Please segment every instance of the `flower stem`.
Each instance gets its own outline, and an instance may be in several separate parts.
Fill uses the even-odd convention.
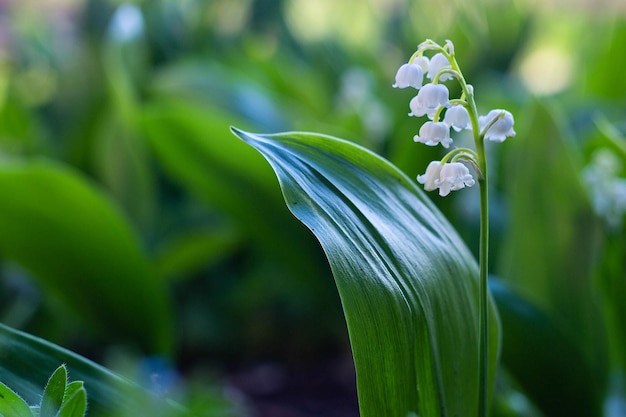
[[[479,257],[479,379],[478,383],[479,397],[479,417],[487,417],[488,413],[488,326],[489,319],[488,314],[487,302],[488,288],[488,252],[489,230],[488,207],[488,194],[486,165],[484,163],[482,169],[483,175],[483,179],[479,180],[480,196],[480,234]]]
[[[484,133],[487,129],[481,132],[478,120],[478,113],[474,98],[473,90],[466,82],[453,54],[448,54],[445,50],[441,50],[451,63],[451,68],[461,87],[466,100],[468,112],[470,117],[476,150],[476,156],[479,173],[478,178],[480,193],[480,225],[479,258],[479,284],[478,305],[479,309],[478,338],[479,349],[478,354],[478,417],[487,417],[489,408],[488,395],[489,339],[488,294],[488,258],[489,236],[488,193],[488,179],[487,164],[485,152]]]
[[[488,290],[488,258],[489,236],[488,191],[488,176],[484,142],[484,134],[475,133],[475,142],[478,165],[483,177],[478,177],[480,200],[480,220],[479,255],[479,315],[478,332],[479,354],[478,407],[478,417],[488,417],[488,381],[489,353],[488,349],[489,343]],[[468,99],[473,112],[470,112],[474,132],[478,132],[477,113],[473,95]]]

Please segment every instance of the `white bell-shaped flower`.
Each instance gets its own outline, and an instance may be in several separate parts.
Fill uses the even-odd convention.
[[[433,191],[439,187],[435,185],[435,181],[439,180],[442,167],[443,166],[440,161],[431,161],[427,167],[425,174],[416,176],[419,183],[424,185],[424,191]]]
[[[446,110],[444,118],[444,123],[458,132],[465,128],[469,130],[472,128],[470,119],[469,114],[467,110],[464,106],[460,105],[455,105]]]
[[[449,91],[445,85],[428,83],[422,87],[417,95],[411,100],[410,105],[411,112],[408,116],[415,116],[420,117],[427,114],[431,120],[439,107],[447,107],[449,104]]]
[[[418,89],[422,86],[423,76],[424,72],[423,68],[419,65],[414,63],[404,63],[398,70],[396,74],[395,80],[395,84],[392,85],[392,87],[397,88],[401,88],[412,87]]]
[[[440,143],[444,148],[448,148],[452,142],[448,125],[442,122],[438,122],[428,121],[421,126],[419,134],[414,136],[414,141],[417,142],[423,143],[429,146],[435,146]]]
[[[450,192],[464,188],[465,186],[469,187],[475,184],[475,181],[466,166],[458,162],[455,162],[444,164],[440,172],[440,178],[434,181],[434,185],[439,188],[439,192],[440,196],[447,196]]]
[[[419,65],[422,69],[424,74],[428,73],[429,67],[429,63],[430,61],[428,57],[424,56],[418,56],[420,57],[416,57],[413,61],[413,64],[415,64]]]
[[[490,125],[490,126],[485,133],[485,139],[497,142],[503,142],[508,137],[514,137],[516,133],[513,128],[514,123],[514,119],[511,113],[505,110],[500,109],[491,110],[486,116],[479,116],[479,123],[481,131]]]
[[[451,65],[447,58],[441,53],[436,53],[430,60],[427,77],[432,80],[436,76],[438,72],[447,67],[451,67]],[[453,77],[449,74],[443,74],[439,79],[440,82],[445,82]]]

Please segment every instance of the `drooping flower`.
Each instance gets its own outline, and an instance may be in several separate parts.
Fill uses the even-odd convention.
[[[442,122],[438,122],[428,121],[421,126],[419,134],[414,136],[414,141],[417,142],[423,143],[429,146],[435,146],[441,143],[444,148],[448,148],[452,142],[448,125]]]
[[[464,106],[460,105],[455,105],[446,110],[444,118],[444,123],[458,132],[464,129],[468,129],[468,130],[472,128],[470,119],[469,114],[467,110]]]
[[[491,111],[485,116],[479,116],[479,125],[482,132],[487,126],[490,126],[485,133],[485,139],[497,142],[503,142],[508,137],[514,137],[516,133],[513,128],[514,122],[512,114],[506,110],[496,109]]]
[[[461,163],[457,162],[444,164],[440,172],[440,178],[434,181],[434,185],[439,188],[439,196],[447,196],[450,192],[464,188],[465,186],[469,187],[476,184],[467,167]]]
[[[415,63],[404,63],[398,70],[396,74],[395,80],[395,84],[392,85],[392,87],[397,88],[401,88],[412,87],[418,89],[422,86],[423,76],[424,72],[423,68],[419,65]]]
[[[413,60],[413,64],[415,64],[419,65],[422,69],[424,74],[428,73],[429,67],[429,63],[430,61],[428,57],[424,56],[418,56]]]
[[[416,176],[419,183],[424,185],[424,191],[433,191],[439,187],[435,185],[435,181],[439,180],[442,167],[441,161],[431,161],[427,167],[425,174]]]
[[[450,63],[446,57],[441,53],[436,53],[430,60],[427,77],[432,80],[436,76],[438,72],[447,67],[451,67]],[[440,82],[445,82],[453,77],[449,74],[442,74],[439,79]]]
[[[431,120],[439,107],[447,107],[449,104],[449,91],[445,85],[428,83],[422,87],[416,96],[411,100],[410,105],[411,112],[408,116],[415,116],[420,117],[427,114]]]

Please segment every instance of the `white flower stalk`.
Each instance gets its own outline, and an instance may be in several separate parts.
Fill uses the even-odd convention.
[[[417,142],[423,143],[429,146],[435,146],[441,143],[444,148],[448,148],[452,142],[448,125],[442,122],[437,122],[429,121],[424,123],[420,129],[419,134],[414,136],[414,141]]]
[[[442,53],[436,53],[431,59],[429,65],[427,77],[432,80],[433,80],[440,71],[445,68],[451,68],[450,62],[448,60]],[[439,78],[439,82],[445,82],[453,77],[449,74],[442,74]]]
[[[440,107],[449,107],[449,92],[446,86],[441,84],[434,84],[430,83],[423,86],[415,97],[411,100],[410,105],[411,112],[408,116],[413,116],[420,117],[426,114],[431,120]]]
[[[477,337],[479,342],[478,357],[478,393],[477,412],[471,412],[479,417],[487,417],[489,408],[489,330],[490,326],[488,304],[488,254],[489,250],[488,175],[485,147],[485,139],[496,142],[503,142],[506,138],[515,136],[513,115],[506,110],[492,110],[486,116],[478,117],[474,95],[474,88],[466,82],[455,56],[455,49],[453,43],[447,39],[444,47],[429,39],[421,43],[409,61],[422,69],[420,83],[422,83],[424,74],[431,82],[419,87],[419,92],[410,102],[410,116],[420,117],[426,115],[431,119],[422,125],[414,140],[433,147],[440,143],[445,148],[449,148],[452,141],[450,137],[450,128],[458,132],[464,129],[471,130],[476,150],[468,148],[453,148],[439,161],[430,162],[424,174],[417,176],[417,181],[424,186],[425,191],[439,190],[439,195],[445,197],[451,192],[479,183],[480,215],[478,318]],[[408,70],[401,67],[396,78],[396,85],[410,85],[409,79],[417,80],[417,69],[411,69],[413,75],[409,76]],[[443,83],[449,80],[457,81],[462,92],[461,97],[450,100],[448,88]],[[626,207],[626,183],[617,183],[615,187],[617,196],[622,196],[621,200]],[[430,60],[422,55],[429,51],[434,51]],[[476,174],[476,181],[470,173],[468,166],[472,167]]]
[[[391,87],[398,88],[403,88],[412,87],[417,89],[421,88],[422,84],[424,71],[422,67],[415,63],[406,63],[401,66],[396,73],[395,82]]]
[[[443,166],[440,161],[431,161],[427,167],[425,174],[417,176],[417,181],[421,184],[423,184],[426,191],[433,191],[439,187],[434,182],[440,179],[440,173]]]
[[[461,163],[457,162],[444,164],[440,172],[440,178],[434,181],[435,186],[439,187],[439,196],[447,196],[452,191],[460,190],[467,186],[470,187],[475,184],[475,180],[469,172],[469,169]]]
[[[514,119],[511,113],[505,110],[500,109],[496,109],[491,111],[485,116],[480,116],[478,120],[481,131],[487,129],[484,133],[485,139],[497,142],[502,142],[509,137],[514,137],[516,133],[513,128],[514,123]]]
[[[446,110],[444,118],[444,123],[458,132],[464,129],[472,130],[470,117],[468,112],[466,108],[462,105],[455,105]]]

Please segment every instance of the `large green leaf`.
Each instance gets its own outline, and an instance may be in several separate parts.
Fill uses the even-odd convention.
[[[164,351],[169,349],[171,342],[171,320],[169,304],[164,284],[153,270],[124,217],[105,196],[75,172],[59,164],[41,160],[29,162],[2,163],[0,169],[0,255],[16,262],[29,271],[46,293],[63,303],[82,322],[103,335],[129,338],[141,344],[147,351]]]
[[[478,351],[477,331],[478,313],[477,301],[478,271],[475,261],[450,224],[407,177],[386,161],[361,147],[335,138],[305,133],[258,135],[233,129],[234,133],[262,153],[276,171],[289,209],[318,237],[330,262],[343,305],[354,356],[361,413],[363,417],[396,417],[416,413],[421,416],[472,416],[477,409]],[[496,311],[491,302],[490,362],[492,374],[496,365],[499,326]]]

